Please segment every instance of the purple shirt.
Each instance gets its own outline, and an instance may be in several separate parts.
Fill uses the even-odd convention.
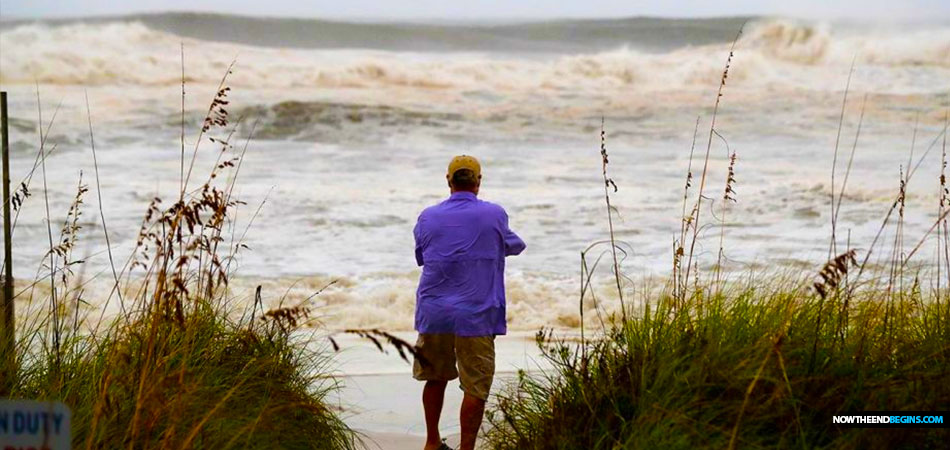
[[[485,336],[506,334],[506,305],[504,283],[505,256],[521,254],[526,244],[508,228],[508,215],[501,206],[477,199],[474,193],[461,191],[454,193],[445,201],[425,209],[420,215],[414,229],[416,261],[423,268],[417,292],[415,328],[419,333],[434,334],[454,334],[458,336]]]

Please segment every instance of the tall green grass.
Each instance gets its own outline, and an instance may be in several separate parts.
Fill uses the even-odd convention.
[[[21,345],[19,375],[13,387],[13,398],[58,399],[73,409],[73,448],[295,448],[344,449],[355,448],[354,435],[326,405],[325,398],[336,386],[333,380],[320,375],[328,372],[329,356],[309,348],[307,339],[296,337],[276,323],[238,323],[210,302],[199,300],[186,310],[182,323],[154,311],[129,322],[118,322],[104,332],[104,337],[80,335],[65,339],[58,351],[48,348],[34,352]]]
[[[492,449],[729,448],[941,448],[946,430],[908,429],[875,430],[842,428],[831,423],[833,413],[873,410],[946,410],[950,404],[950,310],[943,304],[926,300],[917,289],[899,293],[894,300],[871,294],[853,299],[845,319],[841,302],[824,301],[802,285],[764,277],[710,296],[698,295],[677,311],[672,308],[677,302],[669,296],[652,299],[637,315],[608,329],[606,335],[581,347],[540,333],[538,343],[555,370],[544,375],[521,375],[516,383],[497,397],[496,407],[488,416],[493,427],[486,435]]]

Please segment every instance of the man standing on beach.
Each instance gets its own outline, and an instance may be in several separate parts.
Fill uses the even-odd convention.
[[[521,254],[526,244],[508,228],[508,216],[503,207],[477,199],[482,176],[480,164],[474,157],[462,155],[451,159],[446,177],[451,194],[445,201],[425,209],[420,215],[414,230],[416,261],[423,268],[417,292],[415,328],[419,333],[416,348],[418,354],[413,367],[413,377],[426,382],[423,392],[423,402],[427,431],[425,450],[445,450],[450,448],[442,442],[438,427],[447,382],[459,377],[464,395],[460,413],[461,437],[460,450],[473,450],[495,371],[494,336],[506,334],[506,310],[504,280],[505,256]]]

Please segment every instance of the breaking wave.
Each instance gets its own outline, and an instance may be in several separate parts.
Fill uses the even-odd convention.
[[[255,285],[262,285],[262,292],[269,293],[262,299],[266,308],[297,304],[309,298],[314,308],[313,320],[331,329],[366,328],[380,328],[390,330],[412,330],[418,272],[393,273],[373,273],[355,277],[333,278],[326,276],[311,276],[294,279],[277,278],[263,279],[235,279],[235,293],[253,292]],[[575,278],[568,276],[516,273],[507,273],[506,282],[508,328],[512,331],[533,331],[543,327],[570,329],[580,327]],[[620,309],[611,279],[596,279],[593,287],[597,299],[585,302],[585,322],[592,326]],[[322,289],[335,279],[335,283],[314,298],[313,293]]]
[[[856,57],[859,63],[895,66],[908,65],[923,65],[950,66],[950,28],[923,30],[899,33],[883,32],[874,35],[867,33],[835,36],[830,26],[805,24],[786,20],[772,20],[753,24],[740,41],[740,48],[752,48],[771,58],[803,64],[819,64],[831,61],[840,62]]]
[[[435,53],[379,50],[275,48],[196,40],[157,30],[140,22],[78,23],[56,26],[45,24],[23,24],[0,31],[0,82],[75,85],[168,85],[180,83],[180,44],[185,43],[187,81],[215,83],[233,58],[241,62],[232,82],[239,85],[275,88],[331,88],[404,87],[420,89],[491,89],[497,91],[565,90],[592,90],[621,87],[668,90],[717,80],[721,69],[722,50],[728,48],[728,43],[689,46],[661,53],[638,50],[637,41],[616,49],[584,53],[547,54],[540,56],[476,52]],[[766,20],[751,24],[737,45],[742,61],[730,75],[735,79],[767,83],[797,83],[787,65],[810,66],[834,63],[847,65],[855,55],[859,63],[886,66],[925,66],[950,67],[950,28],[905,32],[835,32],[830,26],[800,23],[786,20]]]

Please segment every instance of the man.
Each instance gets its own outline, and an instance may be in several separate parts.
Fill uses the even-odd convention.
[[[427,431],[425,450],[452,450],[442,442],[438,427],[447,382],[459,377],[464,395],[460,413],[461,437],[460,450],[473,450],[494,374],[494,336],[506,334],[504,274],[505,256],[521,254],[526,244],[508,228],[508,215],[502,207],[477,199],[481,180],[481,166],[472,156],[461,155],[451,159],[446,177],[451,194],[447,200],[425,209],[420,215],[414,230],[416,261],[423,268],[417,292],[415,327],[419,334],[416,346],[420,358],[416,358],[413,369],[414,378],[425,381],[423,402]]]

